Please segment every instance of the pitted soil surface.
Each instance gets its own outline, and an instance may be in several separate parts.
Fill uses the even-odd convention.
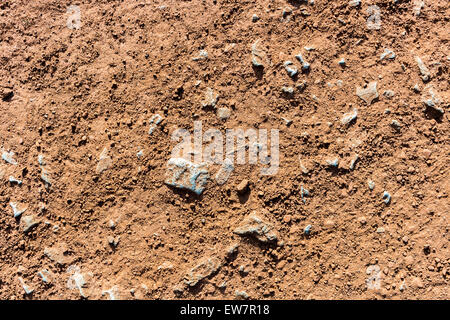
[[[363,0],[355,7],[348,1],[225,0],[159,1],[4,1],[0,4],[0,152],[11,155],[16,164],[0,159],[0,299],[235,299],[240,298],[259,299],[448,299],[450,266],[449,235],[449,128],[450,7],[447,0],[425,0],[417,16],[421,1]],[[170,137],[178,127],[193,132],[194,122],[202,120],[203,131],[213,128],[225,133],[227,129],[279,129],[279,172],[270,176],[259,175],[264,164],[237,164],[227,182],[220,186],[213,178],[219,166],[210,166],[211,178],[201,196],[165,185],[166,165],[176,144]],[[234,233],[252,212],[264,220],[278,240],[265,242]],[[355,93],[376,80],[378,97],[368,104]],[[263,69],[252,65],[252,46],[258,39],[265,56]],[[81,17],[79,28],[68,28],[75,11],[67,12],[69,5],[79,6]],[[216,106],[202,107],[208,87],[218,96]],[[298,70],[297,78],[290,78],[283,64],[289,59]],[[342,116],[356,108],[358,117],[346,125],[341,123]],[[150,120],[155,113],[163,117],[150,135]],[[429,72],[428,78],[421,73],[416,57],[420,57]],[[219,108],[229,108],[229,119],[218,118]],[[11,202],[26,211],[14,218]],[[298,52],[311,67],[303,73]],[[246,178],[249,186],[238,192],[238,185]],[[386,48],[396,54],[380,60]],[[327,160],[339,159],[336,168],[328,165]],[[382,199],[385,191],[392,197],[388,204]],[[283,92],[283,87],[294,89],[292,94]],[[98,160],[104,149],[106,160]],[[369,27],[379,22],[379,30]],[[379,10],[380,20],[373,16]]]

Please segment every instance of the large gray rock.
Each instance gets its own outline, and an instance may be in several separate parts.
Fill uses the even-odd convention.
[[[204,190],[206,185],[209,178],[209,175],[206,164],[195,164],[183,158],[172,158],[168,160],[167,167],[165,184],[175,187],[188,190],[200,195]]]

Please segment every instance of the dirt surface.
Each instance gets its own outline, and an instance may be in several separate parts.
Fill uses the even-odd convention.
[[[449,127],[450,7],[447,0],[425,0],[422,9],[419,1],[363,0],[356,7],[349,1],[240,1],[236,0],[148,1],[4,1],[0,5],[0,146],[3,158],[0,162],[0,299],[448,299],[450,266],[449,233]],[[263,164],[237,164],[226,183],[219,185],[213,178],[220,166],[209,166],[210,178],[200,196],[165,184],[166,170],[174,145],[170,135],[179,127],[192,131],[195,120],[202,120],[203,130],[241,128],[279,129],[279,172],[268,176],[259,175]],[[292,79],[284,64],[288,59],[299,73]],[[252,46],[256,41],[260,55],[255,58],[259,67],[252,64]],[[81,20],[72,19],[77,10],[66,10],[71,4],[79,7]],[[245,234],[246,223],[256,228],[259,234]],[[210,87],[215,103],[203,103]],[[297,53],[311,66],[303,69]],[[154,117],[156,113],[163,119],[158,124]]]

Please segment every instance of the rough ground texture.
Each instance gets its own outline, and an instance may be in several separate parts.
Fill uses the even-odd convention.
[[[0,5],[0,150],[5,156],[0,165],[0,299],[216,299],[244,297],[251,299],[448,299],[450,266],[449,233],[449,26],[450,8],[447,0],[425,0],[418,16],[418,1],[362,0],[359,6],[351,6],[347,0],[306,2],[278,0],[106,1],[4,1]],[[220,185],[210,178],[201,196],[165,185],[166,165],[174,145],[170,134],[179,127],[192,131],[194,120],[203,120],[203,128],[263,128],[280,130],[280,169],[274,176],[260,176],[261,165],[237,165],[226,183]],[[274,243],[234,233],[250,213],[257,214],[278,238]],[[67,6],[74,4],[81,9],[81,28],[67,28]],[[379,30],[367,27],[378,21],[366,11],[375,4],[381,11]],[[264,63],[264,69],[252,66],[252,46],[259,38],[257,63]],[[293,79],[283,65],[288,59],[299,72]],[[306,71],[295,56],[299,53],[311,67]],[[15,218],[10,201],[25,212]],[[246,178],[249,186],[237,193],[237,186]],[[430,88],[438,96],[426,106]],[[396,53],[380,60],[386,48]],[[384,190],[391,195],[390,203],[385,203]],[[165,118],[156,126],[155,113]],[[330,159],[340,161],[336,167],[329,167]],[[418,56],[427,70],[419,70]],[[209,168],[212,178],[219,166]],[[369,91],[375,81],[377,94]]]

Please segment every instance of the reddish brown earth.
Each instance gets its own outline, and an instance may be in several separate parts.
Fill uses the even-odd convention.
[[[116,299],[237,299],[242,290],[252,299],[448,299],[450,266],[449,233],[449,127],[450,7],[447,0],[426,0],[419,16],[414,14],[414,1],[398,0],[363,1],[359,7],[351,7],[347,0],[306,2],[278,0],[246,1],[231,0],[153,1],[4,1],[0,5],[0,145],[1,151],[14,152],[15,165],[0,159],[0,299],[81,299],[109,299],[106,290],[113,289]],[[211,180],[201,196],[179,191],[164,184],[166,165],[174,144],[170,134],[179,127],[192,131],[194,120],[202,120],[204,129],[263,128],[280,130],[280,169],[275,176],[260,176],[261,165],[237,165],[227,183],[221,186]],[[273,226],[279,242],[268,244],[234,234],[233,230],[253,210]],[[219,95],[217,108],[228,107],[232,113],[228,120],[219,120],[214,109],[201,107],[208,86]],[[270,62],[261,71],[251,65],[251,45],[259,38]],[[292,80],[282,65],[288,59],[301,69],[295,56],[299,51],[312,69]],[[184,282],[191,269],[203,261],[211,262],[205,278],[190,288]],[[355,88],[376,80],[379,97],[369,105],[357,96]],[[69,30],[67,7],[72,4],[80,6],[81,28]],[[430,84],[439,95],[442,114],[423,105]],[[382,13],[380,30],[369,29],[367,8],[376,4]],[[96,172],[100,152],[108,147],[111,165],[101,173]],[[342,115],[356,107],[359,117],[348,125],[341,125]],[[430,80],[423,82],[415,56],[419,56],[430,72]],[[157,112],[165,118],[149,136],[149,119]],[[38,156],[43,155],[50,187],[42,180]],[[369,270],[379,270],[379,288],[371,288],[366,281],[375,275]],[[10,201],[28,209],[18,218],[14,218]],[[28,215],[40,222],[27,232],[22,231]],[[339,158],[339,168],[329,169],[324,161],[331,157]],[[237,186],[246,178],[250,187],[243,195],[237,194]],[[379,61],[385,47],[393,51],[397,57]],[[282,86],[293,86],[295,92],[290,98],[281,92]],[[37,273],[45,268],[51,274],[46,284]],[[193,61],[201,49],[208,51],[208,59]],[[300,195],[301,185],[311,193],[303,202]],[[388,205],[382,201],[385,189],[393,197]],[[237,252],[227,257],[227,248],[237,243]],[[355,154],[360,156],[352,171],[348,167]],[[10,176],[23,181],[21,185],[9,182]],[[304,235],[305,226],[312,225],[311,234]],[[387,89],[396,93],[392,98],[383,94]],[[343,57],[347,64],[343,67],[337,63]],[[27,295],[22,284],[34,291]],[[306,81],[305,90],[295,87]],[[286,6],[293,10],[283,17]],[[376,184],[371,192],[368,179]],[[142,148],[143,157],[135,156]],[[283,118],[293,120],[288,126]]]

